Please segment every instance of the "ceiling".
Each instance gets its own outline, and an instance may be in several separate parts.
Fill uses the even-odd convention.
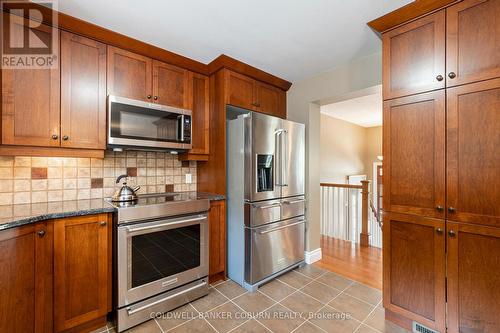
[[[58,0],[59,11],[207,64],[222,53],[293,82],[315,75],[344,64],[353,59],[381,51],[381,42],[365,23],[406,4],[412,0],[211,0]]]
[[[339,102],[321,106],[320,112],[329,116],[343,120],[360,126],[367,127],[382,126],[382,95],[381,91],[376,93]]]

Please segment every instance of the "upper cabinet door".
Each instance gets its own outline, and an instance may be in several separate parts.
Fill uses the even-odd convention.
[[[383,121],[383,142],[384,170],[383,179],[384,189],[383,206],[386,211],[420,215],[437,218],[444,218],[445,194],[445,90],[396,99],[384,102]]]
[[[61,147],[100,149],[106,149],[106,45],[93,40],[89,39],[66,32],[62,32],[61,37],[61,140]]]
[[[383,35],[383,91],[384,99],[390,99],[438,89],[445,87],[445,11],[442,10],[390,31]]]
[[[60,68],[57,64],[54,69],[2,69],[2,144],[34,146],[60,146],[59,138],[60,76]],[[11,15],[11,25],[10,33],[13,39],[23,40],[24,23],[22,18]],[[37,31],[37,37],[43,40],[51,38],[52,28],[33,21],[33,29]]]
[[[152,59],[114,47],[108,46],[107,69],[107,74],[108,94],[137,100],[152,101]]]
[[[384,281],[383,288],[384,308],[421,323],[441,333],[445,333],[445,239],[445,225],[444,220],[426,218],[418,216],[392,213],[384,214],[383,235]]]
[[[283,118],[286,118],[286,93],[280,89],[270,85],[256,81],[256,111],[264,113]]]
[[[500,227],[500,156],[499,152],[500,142],[500,79],[496,79],[448,89],[447,98],[447,201],[448,208],[447,218],[456,221],[489,225]]]
[[[448,324],[448,332],[452,333],[467,332],[497,332],[500,325],[500,288],[497,288],[500,284],[500,229],[459,223],[447,222],[448,233],[447,250]]]
[[[255,81],[252,79],[244,75],[229,71],[226,71],[227,95],[227,99],[226,97],[227,104],[251,110],[255,109],[257,104],[254,99],[255,91],[254,93],[255,85]]]
[[[200,74],[192,73],[192,94],[193,98],[192,103],[192,113],[193,111],[192,126],[193,130],[192,137],[192,148],[189,152],[193,154],[209,154],[209,136],[210,122],[209,115],[210,117],[209,104],[209,77]]]
[[[189,90],[189,72],[184,69],[154,60],[153,63],[153,99],[155,103],[186,109],[190,107]]]
[[[465,0],[447,9],[447,85],[452,86],[494,78],[500,77],[500,0]]]

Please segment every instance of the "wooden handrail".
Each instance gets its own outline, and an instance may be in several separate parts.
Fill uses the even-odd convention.
[[[369,187],[370,181],[366,180],[361,180],[362,186],[362,223],[360,237],[360,246],[369,246],[369,238],[370,234],[368,232],[368,218],[369,196]]]
[[[323,187],[333,187],[342,188],[357,189],[361,189],[364,187],[361,185],[345,184],[327,183],[320,183],[320,186]]]

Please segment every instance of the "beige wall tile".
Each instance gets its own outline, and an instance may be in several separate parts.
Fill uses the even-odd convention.
[[[31,164],[32,167],[48,167],[48,158],[46,157],[32,157]]]
[[[135,158],[127,158],[126,161],[126,166],[129,167],[136,167],[137,165],[137,159]]]
[[[63,158],[63,166],[66,167],[76,167],[77,165],[77,159],[75,158]]]
[[[12,156],[0,156],[0,167],[13,167],[14,163],[14,157]]]
[[[59,167],[63,165],[63,158],[57,157],[48,157],[47,160],[48,167]]]
[[[77,183],[78,190],[79,189],[89,189],[91,184],[91,182],[90,178],[78,178]]]
[[[13,177],[13,168],[11,167],[0,167],[0,179],[12,179]]]
[[[0,180],[0,192],[5,193],[5,192],[9,192],[12,193],[13,191],[14,186],[13,185],[13,180],[9,179],[5,179],[7,180]]]
[[[63,170],[63,178],[76,178],[77,176],[77,167],[64,167]]]
[[[103,178],[103,168],[91,168],[91,178]]]
[[[29,167],[14,167],[14,178],[17,179],[30,179],[31,177],[31,168]]]
[[[90,168],[86,168],[84,167],[80,168],[79,166],[78,171],[78,178],[90,178]]]
[[[8,205],[13,203],[13,193],[0,193],[0,205]]]
[[[115,178],[105,177],[107,178],[103,178],[103,187],[106,188],[106,187],[110,188],[114,188],[115,184]]]
[[[63,191],[61,190],[56,190],[54,191],[48,191],[48,202],[62,201],[63,199]]]
[[[15,193],[14,194],[14,204],[23,204],[30,203],[31,201],[31,192],[17,192]]]
[[[86,199],[90,199],[90,189],[78,189],[77,192],[77,199],[79,200]]]
[[[115,189],[113,188],[103,188],[103,197],[109,197],[113,196],[113,195],[115,191]]]
[[[44,180],[32,180],[31,183],[31,190],[34,191],[38,191],[47,190],[48,188],[48,183],[47,179],[42,179]]]
[[[65,201],[72,200],[76,200],[77,198],[77,190],[72,189],[70,190],[63,190],[63,200]]]
[[[32,203],[47,202],[47,197],[48,199],[47,192],[48,191],[33,191],[32,194],[31,199]]]
[[[61,190],[63,187],[63,180],[61,179],[48,179],[48,189],[51,190]]]
[[[105,157],[104,161],[103,162],[103,166],[106,167],[113,168],[114,166],[114,157]]]
[[[48,177],[49,179],[62,178],[62,167],[48,167]]]
[[[65,190],[76,189],[77,187],[77,180],[76,178],[74,179],[64,179],[63,182],[63,189]]]
[[[112,168],[103,168],[103,177],[114,177],[114,169]]]
[[[95,158],[91,158],[91,162],[90,166],[93,168],[102,168],[103,166],[103,165],[104,160],[103,159]]]
[[[21,156],[16,156],[14,159],[14,167],[31,167],[31,157]]]
[[[103,189],[101,188],[97,189],[91,189],[90,193],[90,197],[93,199],[98,198],[103,198]]]
[[[30,180],[22,179],[18,179],[14,180],[14,191],[17,192],[21,192],[30,191],[31,189],[31,182]]]
[[[77,164],[79,168],[84,167],[90,167],[90,158],[78,158],[77,160]]]

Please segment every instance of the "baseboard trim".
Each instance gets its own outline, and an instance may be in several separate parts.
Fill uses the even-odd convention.
[[[322,259],[322,253],[321,248],[317,248],[317,249],[310,251],[305,251],[305,261],[307,264],[311,264]]]

